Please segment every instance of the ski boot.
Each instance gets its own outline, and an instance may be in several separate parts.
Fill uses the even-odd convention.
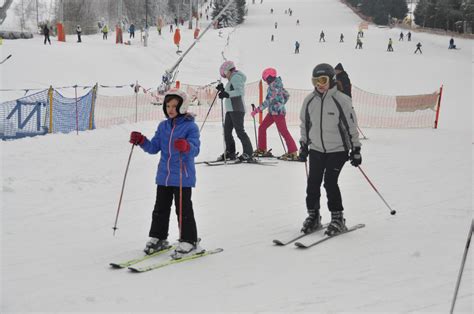
[[[167,240],[161,240],[157,238],[151,237],[149,241],[146,244],[144,251],[147,255],[150,255],[157,252],[170,248],[170,246]]]
[[[294,153],[287,153],[279,157],[278,159],[288,161],[299,161],[299,158],[297,152],[292,152]]]
[[[322,227],[320,214],[319,209],[308,209],[308,216],[303,223],[303,228],[302,226],[301,232],[302,232],[306,234],[310,233]]]
[[[199,238],[196,242],[192,243],[191,241],[187,241],[181,240],[174,251],[170,256],[174,259],[179,259],[188,256],[192,255],[201,254],[205,251],[200,245],[201,238],[200,240]]]
[[[249,155],[245,153],[244,153],[238,157],[238,158],[240,162],[255,163],[256,161],[256,159]]]
[[[335,212],[331,212],[331,221],[326,230],[325,234],[331,236],[338,234],[347,230],[347,228],[345,224],[345,220],[343,217],[343,212],[341,211],[333,211]]]
[[[237,155],[236,153],[226,152],[224,155],[224,153],[217,158],[216,161],[232,160],[236,160],[237,159]]]
[[[253,152],[253,157],[274,157],[274,156],[271,152],[271,148],[270,150],[266,150],[258,149]]]

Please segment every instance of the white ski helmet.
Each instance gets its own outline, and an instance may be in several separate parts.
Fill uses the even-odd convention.
[[[183,91],[179,89],[175,88],[171,88],[168,92],[166,92],[163,103],[163,110],[166,117],[168,117],[168,115],[166,109],[166,103],[172,98],[177,98],[179,102],[178,101],[177,111],[179,115],[181,115],[186,114],[189,107],[188,95]]]

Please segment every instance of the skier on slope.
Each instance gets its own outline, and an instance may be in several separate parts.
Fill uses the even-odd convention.
[[[308,216],[303,224],[302,232],[308,233],[321,227],[320,204],[320,187],[323,180],[328,200],[328,208],[331,213],[331,221],[326,230],[327,235],[333,235],[347,230],[343,216],[343,207],[341,195],[338,184],[338,179],[343,166],[347,160],[351,160],[351,164],[356,167],[360,165],[362,161],[360,150],[361,146],[357,129],[357,121],[350,97],[337,90],[335,78],[335,70],[331,65],[323,63],[316,66],[313,70],[312,81],[315,88],[313,92],[307,96],[303,102],[300,114],[301,143],[300,152],[300,159],[306,161],[309,156],[309,175],[307,180],[306,201]]]
[[[325,41],[325,34],[323,30],[322,30],[320,34],[319,42],[323,41],[324,43]]]
[[[199,153],[200,149],[199,129],[194,121],[194,117],[187,113],[189,102],[186,93],[177,89],[172,89],[165,94],[163,110],[167,120],[160,122],[152,139],[148,140],[142,133],[134,131],[130,136],[130,144],[139,145],[146,153],[153,154],[161,153],[156,177],[157,191],[151,226],[149,233],[150,239],[146,244],[145,253],[150,254],[168,248],[169,244],[167,240],[169,227],[169,222],[172,202],[174,197],[176,212],[180,226],[180,241],[175,250],[175,255],[187,254],[192,252],[199,253],[203,251],[199,244],[197,236],[197,230],[191,198],[191,188],[195,186],[196,178],[194,159]],[[182,189],[182,212],[180,218],[180,185]]]
[[[77,41],[78,43],[82,42],[81,38],[82,30],[80,25],[77,25],[76,30],[78,40]]]
[[[393,42],[391,38],[389,38],[388,46],[387,48],[387,52],[391,52],[395,51],[393,49]]]
[[[226,150],[217,160],[222,161],[225,159],[233,160],[237,159],[236,152],[235,142],[231,132],[234,128],[242,144],[243,148],[243,154],[238,157],[241,162],[254,162],[252,144],[244,128],[245,105],[244,102],[246,75],[242,72],[237,70],[234,63],[231,61],[225,61],[220,68],[220,74],[222,78],[226,78],[228,81],[225,86],[221,83],[215,88],[219,91],[218,95],[222,102],[225,98],[225,109],[226,111],[224,125],[224,134]]]
[[[336,76],[336,81],[339,92],[340,91],[352,98],[351,89],[352,89],[352,85],[349,77],[348,74],[343,67],[341,63],[338,63],[335,68]]]
[[[280,157],[280,159],[285,160],[298,160],[297,153],[298,149],[287,127],[285,118],[286,114],[285,104],[289,98],[289,93],[284,89],[281,77],[277,76],[277,71],[273,68],[266,68],[262,74],[262,78],[268,85],[266,100],[251,113],[252,117],[267,108],[268,108],[268,112],[258,129],[258,148],[254,153],[255,156],[267,157],[272,156],[271,152],[267,151],[267,140],[266,131],[274,122],[276,124],[278,131],[285,140],[289,151]]]
[[[417,48],[414,53],[415,55],[419,50],[420,54],[422,54],[422,50],[421,49],[422,45],[421,42],[418,42],[416,46]]]

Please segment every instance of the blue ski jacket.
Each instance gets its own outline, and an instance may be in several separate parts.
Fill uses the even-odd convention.
[[[161,155],[156,176],[156,184],[164,186],[169,186],[178,187],[180,184],[180,152],[174,148],[174,143],[176,139],[186,139],[190,145],[190,151],[186,153],[181,153],[182,163],[182,187],[195,187],[196,181],[196,175],[194,159],[199,153],[200,149],[199,129],[197,125],[194,121],[194,117],[188,114],[163,121],[159,124],[154,136],[151,140],[145,139],[145,142],[140,146],[144,151],[150,154],[156,154],[161,151]]]

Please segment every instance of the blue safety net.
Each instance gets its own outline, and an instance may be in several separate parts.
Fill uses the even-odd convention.
[[[56,91],[53,91],[53,97],[52,126],[50,122],[50,106],[48,98],[48,89],[16,100],[4,102],[0,104],[0,138],[4,140],[9,139],[15,139],[29,136],[44,135],[48,133],[66,133],[77,130],[81,131],[90,129],[95,127],[92,114],[92,121],[91,119],[92,97],[93,95],[92,90],[85,95],[77,98],[77,104],[75,98],[67,98]]]

